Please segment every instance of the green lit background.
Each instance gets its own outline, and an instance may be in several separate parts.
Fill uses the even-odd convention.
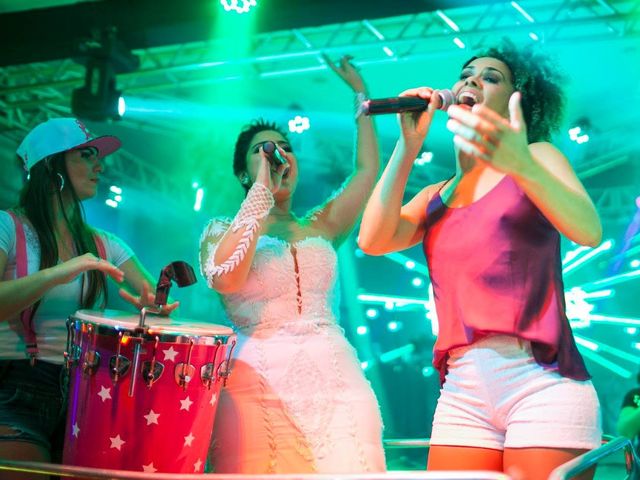
[[[338,187],[351,169],[354,132],[352,93],[322,62],[321,51],[336,59],[350,53],[367,82],[372,97],[395,96],[405,88],[426,85],[443,88],[453,85],[461,65],[476,48],[507,35],[518,43],[539,42],[556,57],[569,77],[566,122],[554,142],[566,153],[599,209],[604,227],[604,242],[594,250],[563,242],[563,256],[568,312],[578,344],[600,394],[605,432],[613,434],[622,396],[634,384],[640,363],[640,137],[636,129],[640,122],[640,9],[637,2],[616,0],[489,2],[458,1],[354,2],[214,1],[140,2],[123,14],[115,1],[84,2],[0,0],[3,45],[13,45],[0,54],[0,208],[14,204],[22,180],[13,152],[28,129],[49,117],[71,115],[70,94],[84,82],[84,68],[73,60],[72,45],[92,29],[115,23],[120,37],[141,60],[138,70],[116,76],[128,108],[119,122],[87,122],[96,133],[116,133],[125,147],[110,159],[98,197],[86,204],[89,221],[124,238],[153,273],[177,258],[196,264],[196,246],[202,227],[212,215],[234,215],[243,194],[232,174],[232,145],[241,126],[257,116],[271,119],[288,128],[300,162],[301,178],[294,205],[299,215],[319,203]],[[437,376],[430,365],[436,327],[428,274],[419,248],[383,257],[367,257],[357,249],[354,233],[339,251],[342,295],[341,321],[381,402],[387,437],[427,438],[439,388]],[[444,127],[446,115],[439,113],[410,179],[408,197],[425,185],[449,176],[453,170],[451,137]],[[171,292],[183,303],[179,314],[201,322],[226,323],[215,295],[201,281],[196,286]],[[57,13],[72,21],[73,27],[53,23],[38,40],[19,35],[26,18],[33,22]],[[391,154],[398,131],[394,115],[376,118],[384,160]],[[389,453],[390,465],[421,467],[424,452]]]

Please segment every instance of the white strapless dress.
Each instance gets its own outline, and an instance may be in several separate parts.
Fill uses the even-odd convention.
[[[382,443],[382,422],[375,394],[364,376],[354,349],[347,341],[336,320],[337,294],[337,255],[330,242],[320,237],[311,237],[291,245],[268,235],[259,238],[251,271],[242,291],[223,296],[223,304],[237,331],[238,343],[233,355],[232,372],[227,385],[221,392],[216,417],[210,458],[213,471],[223,473],[348,473],[385,471],[385,461]]]

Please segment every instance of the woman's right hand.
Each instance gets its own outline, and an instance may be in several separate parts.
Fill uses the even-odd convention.
[[[282,180],[283,175],[289,170],[289,163],[282,165],[274,166],[268,159],[264,151],[262,146],[260,146],[260,162],[257,173],[256,182],[262,183],[264,185],[274,194],[279,190]],[[276,147],[282,156],[288,160],[288,154],[276,144]]]
[[[406,90],[399,95],[402,97],[419,97],[429,102],[429,107],[425,110],[417,112],[405,112],[398,114],[401,130],[401,134],[407,146],[419,149],[421,148],[429,129],[435,111],[439,105],[440,99],[438,95],[433,95],[434,89],[427,87],[422,87]]]
[[[113,278],[116,282],[121,283],[124,279],[124,272],[109,262],[93,255],[92,253],[87,253],[73,258],[55,266],[52,270],[54,270],[56,275],[56,283],[61,284],[69,283],[80,274],[92,270],[98,270]]]

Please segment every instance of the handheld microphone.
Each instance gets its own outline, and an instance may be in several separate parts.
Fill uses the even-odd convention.
[[[263,143],[263,150],[267,157],[270,163],[277,167],[277,166],[286,164],[287,162],[286,158],[283,156],[277,148],[275,143],[271,141],[267,141]]]
[[[429,101],[419,97],[392,97],[394,98],[372,99],[366,100],[362,103],[361,108],[362,113],[366,115],[371,115],[391,113],[410,112],[419,112],[427,109]],[[446,111],[452,105],[456,103],[454,94],[451,90],[446,89],[437,91],[437,95],[440,97],[441,105],[438,109]]]

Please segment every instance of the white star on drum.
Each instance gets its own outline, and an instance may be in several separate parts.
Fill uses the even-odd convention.
[[[210,403],[211,406],[215,406],[216,401],[217,399],[217,395],[214,393],[211,398]]]
[[[143,416],[143,418],[145,418],[147,422],[147,426],[154,424],[158,425],[158,419],[160,415],[159,413],[156,413],[151,409],[148,414]]]
[[[103,402],[107,400],[105,399],[111,399],[110,388],[108,388],[104,386],[102,386],[100,391],[98,394],[98,396],[100,396]]]
[[[192,443],[195,438],[191,432],[190,431],[189,435],[184,437],[184,445],[182,446],[192,446]]]
[[[178,353],[178,352],[173,349],[172,345],[169,349],[163,350],[164,356],[164,361],[169,360],[175,362],[175,358]]]
[[[110,437],[111,443],[111,448],[114,448],[120,451],[123,444],[127,442],[123,441],[120,436],[119,434],[115,437]]]
[[[184,410],[189,411],[190,407],[194,402],[190,400],[189,396],[187,396],[186,399],[180,401],[181,405],[180,410]]]
[[[201,470],[202,462],[199,458],[198,459],[194,464],[194,472],[198,472]]]
[[[80,430],[78,426],[77,422],[73,425],[72,429],[73,429],[72,435],[77,438],[78,438],[78,433],[79,435]]]
[[[144,472],[154,473],[158,470],[154,467],[153,462],[150,463],[150,464],[142,466]]]

